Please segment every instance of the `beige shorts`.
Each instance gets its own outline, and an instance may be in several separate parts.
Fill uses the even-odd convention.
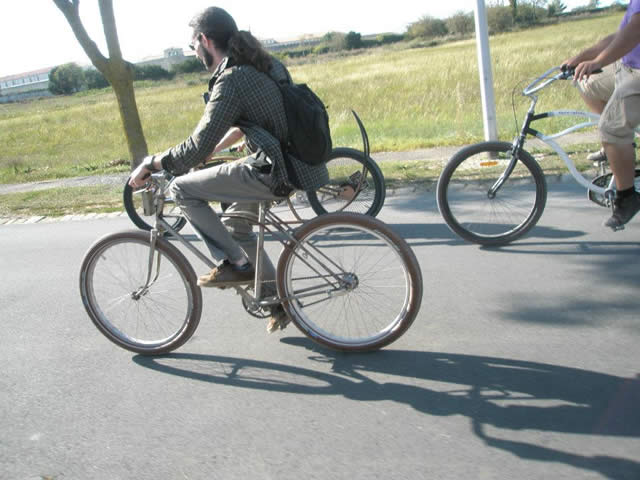
[[[578,87],[583,95],[588,98],[601,101],[606,104],[613,93],[615,86],[615,82],[616,66],[618,62],[606,66],[601,73],[589,76],[587,79],[578,83]]]
[[[615,79],[615,89],[600,118],[599,127],[601,140],[606,143],[623,144],[631,144],[634,140],[634,130],[640,123],[640,69],[633,69],[619,64]]]

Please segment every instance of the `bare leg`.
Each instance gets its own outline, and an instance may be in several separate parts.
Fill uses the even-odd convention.
[[[635,150],[632,144],[615,144],[602,142],[602,144],[610,163],[610,167],[616,180],[616,186],[617,190],[625,190],[633,186],[635,177]]]

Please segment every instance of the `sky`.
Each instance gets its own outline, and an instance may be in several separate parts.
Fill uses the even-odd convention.
[[[391,2],[380,2],[373,0],[325,0],[317,2],[304,0],[219,0],[213,3],[209,0],[113,0],[120,45],[125,59],[135,62],[149,56],[160,56],[165,48],[174,47],[186,48],[191,39],[191,30],[188,23],[196,12],[213,5],[224,8],[234,17],[240,29],[249,30],[260,39],[272,38],[278,40],[296,38],[304,34],[323,34],[330,31],[355,32],[366,34],[389,32],[404,33],[409,24],[427,15],[443,19],[458,11],[473,12],[476,0],[395,0]],[[79,45],[63,15],[51,0],[4,0],[0,17],[0,77],[27,72],[71,62],[87,67],[90,62]],[[81,0],[80,13],[85,27],[104,55],[107,54],[97,0]],[[586,4],[588,0],[563,0],[569,9]]]

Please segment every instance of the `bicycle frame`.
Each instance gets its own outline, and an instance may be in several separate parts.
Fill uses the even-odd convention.
[[[296,256],[314,271],[325,282],[327,286],[314,286],[287,298],[282,298],[278,296],[261,299],[263,274],[262,263],[265,254],[264,249],[264,236],[266,232],[273,233],[278,232],[284,239],[278,239],[287,249],[299,244],[289,224],[268,209],[268,202],[260,202],[258,215],[251,212],[235,212],[227,214],[221,213],[220,218],[242,218],[259,227],[256,256],[254,291],[253,295],[248,292],[249,288],[235,287],[236,291],[250,307],[256,310],[278,304],[282,302],[318,295],[318,289],[322,288],[324,293],[337,293],[347,291],[351,285],[348,272],[344,271],[339,265],[329,259],[317,248],[304,246],[300,248],[303,254],[307,256],[324,269],[326,273],[322,273],[298,252],[294,252]],[[153,274],[156,241],[163,232],[168,232],[198,258],[210,268],[215,268],[215,263],[172,227],[162,217],[164,195],[155,195],[153,204],[154,212],[144,212],[155,215],[155,223],[150,232],[151,237],[147,279],[147,283],[141,290],[147,289],[159,275],[160,261],[158,256],[155,278]],[[162,183],[167,180],[161,175],[154,186],[146,187],[151,192],[155,189],[160,192],[164,191]],[[325,265],[322,259],[330,261],[330,266]]]
[[[489,194],[494,195],[511,173],[515,167],[519,153],[523,148],[528,135],[535,137],[553,149],[563,161],[575,181],[588,190],[611,200],[615,193],[615,181],[612,175],[607,188],[597,186],[590,182],[580,173],[564,150],[555,140],[561,137],[585,128],[597,126],[600,115],[588,112],[569,110],[558,110],[535,114],[535,108],[539,97],[535,94],[557,80],[569,78],[570,74],[557,67],[553,67],[536,79],[524,89],[522,94],[530,98],[531,102],[518,137],[514,140],[511,161],[503,174],[490,190]],[[536,121],[548,118],[563,117],[577,117],[585,120],[581,123],[577,124],[562,131],[548,135],[532,128],[531,125]],[[560,70],[560,72],[552,76],[551,74]]]
[[[514,144],[515,148],[521,149],[524,144],[524,138],[528,135],[535,137],[553,149],[562,160],[573,178],[583,187],[598,194],[603,195],[615,186],[613,176],[607,188],[600,187],[590,182],[578,171],[573,162],[561,146],[555,140],[564,136],[582,129],[597,126],[599,118],[597,114],[582,111],[560,110],[546,112],[539,114],[535,114],[534,110],[537,98],[533,102],[525,119],[520,135]],[[574,117],[587,119],[584,122],[577,124],[562,131],[548,135],[531,128],[531,124],[539,120],[553,117]]]

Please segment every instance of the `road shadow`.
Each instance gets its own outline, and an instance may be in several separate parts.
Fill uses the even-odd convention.
[[[483,250],[489,250],[498,251],[506,253],[519,254],[556,255],[588,255],[599,256],[603,255],[610,256],[619,257],[632,255],[636,257],[640,254],[640,242],[589,241],[563,241],[539,242],[531,241],[531,237],[522,241],[518,241],[514,243],[499,247],[479,247]]]
[[[513,431],[530,430],[555,433],[640,438],[640,378],[625,378],[589,371],[540,363],[498,358],[435,352],[385,350],[371,354],[355,355],[337,353],[325,350],[305,338],[291,337],[282,340],[285,344],[309,350],[311,360],[330,367],[330,372],[256,360],[210,355],[180,353],[159,357],[134,356],[133,361],[142,366],[163,373],[221,385],[298,394],[336,395],[362,402],[389,401],[405,404],[426,415],[441,416],[463,415],[470,420],[475,434],[491,447],[508,451],[521,458],[563,463],[598,473],[615,480],[638,479],[640,474],[640,461],[604,456],[584,456],[530,443],[498,438],[485,432],[487,426]],[[387,381],[375,381],[381,374],[389,376]]]
[[[450,245],[454,246],[469,245],[474,245],[462,239],[450,230],[444,222],[441,223],[404,223],[388,224],[391,228],[405,239],[411,246],[434,245]],[[577,238],[587,235],[587,232],[576,230],[564,230],[541,226],[536,226],[525,238],[529,240],[537,238],[555,240]],[[514,251],[521,253],[528,253],[526,249],[518,248],[524,245],[548,245],[555,242],[531,242],[525,243],[519,242],[502,247],[484,247],[477,244],[478,249],[504,250],[508,247],[513,247]],[[542,252],[533,250],[529,253],[540,253]],[[611,241],[611,245],[618,245],[620,244]],[[569,244],[572,242],[565,242]]]

